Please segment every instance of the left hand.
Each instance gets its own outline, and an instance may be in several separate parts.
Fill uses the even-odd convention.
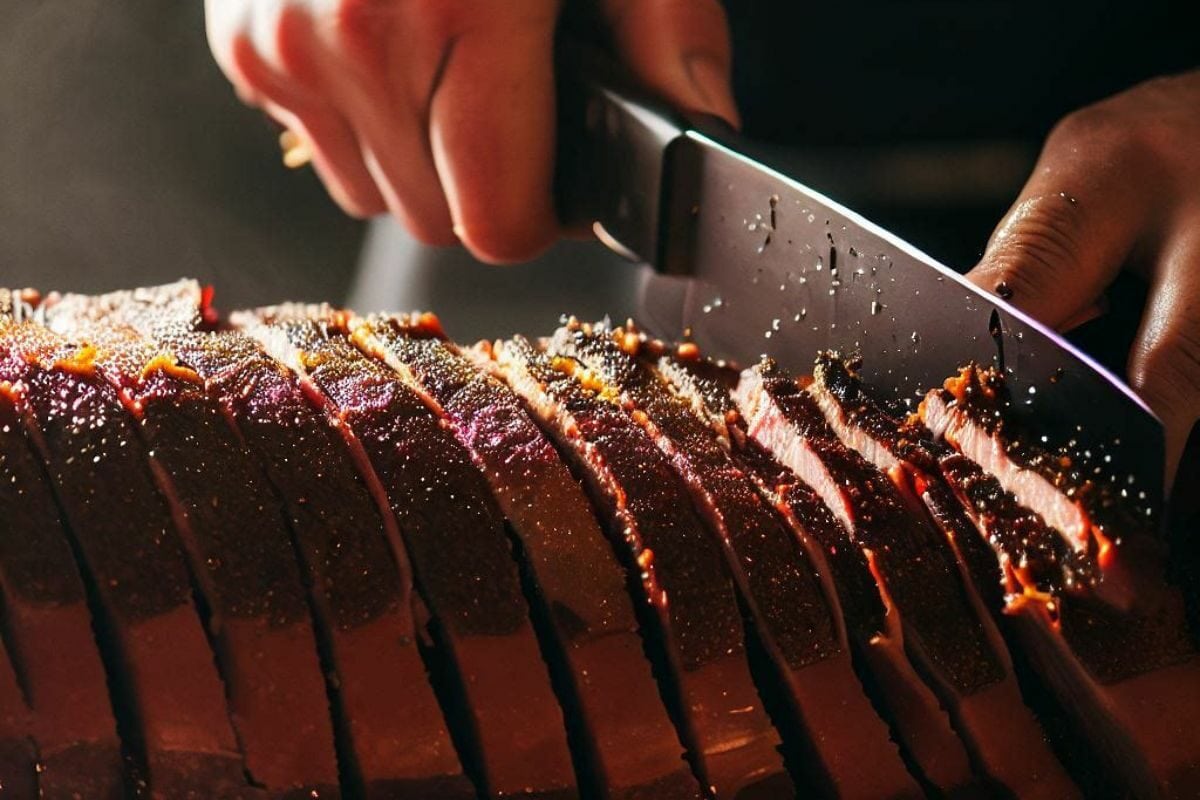
[[[1129,382],[1163,421],[1166,431],[1168,487],[1172,480],[1190,432],[1200,416],[1200,70],[1176,76],[1157,78],[1067,116],[1052,130],[1033,173],[1012,208],[993,233],[982,259],[967,277],[981,287],[1005,297],[1045,323],[1063,331],[1094,315],[1106,288],[1124,266],[1135,270],[1149,281],[1150,293],[1128,365]]]

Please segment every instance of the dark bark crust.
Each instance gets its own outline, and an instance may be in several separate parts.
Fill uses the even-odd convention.
[[[654,442],[625,413],[572,376],[574,360],[550,358],[519,337],[496,347],[494,354],[499,369],[586,485],[627,568],[637,577],[635,589],[651,656],[702,785],[714,787],[717,797],[776,797],[783,768],[776,732],[759,699],[749,667],[735,591],[719,548],[712,542],[691,505],[686,489]]]
[[[553,447],[510,390],[414,320],[376,318],[365,326],[394,361],[404,364],[439,407],[454,433],[484,474],[513,531],[532,590],[532,605],[542,622],[542,639],[570,716],[579,719],[574,741],[584,783],[593,782],[613,797],[636,797],[650,784],[665,792],[664,777],[674,775],[671,796],[698,796],[699,790],[684,761],[682,749],[646,661],[625,574],[599,527],[587,498]]]

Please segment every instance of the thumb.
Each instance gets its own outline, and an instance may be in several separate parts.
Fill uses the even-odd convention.
[[[602,5],[603,16],[610,29],[617,56],[650,88],[686,110],[717,115],[736,127],[740,122],[730,83],[732,57],[728,26],[724,11],[718,0],[605,0]]]

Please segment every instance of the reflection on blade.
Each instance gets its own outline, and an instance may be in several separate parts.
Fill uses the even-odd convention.
[[[768,354],[790,369],[807,373],[818,350],[831,349],[864,357],[862,376],[897,410],[913,410],[921,395],[970,361],[1003,366],[1014,398],[1014,416],[1037,416],[1037,428],[1058,443],[1074,442],[1104,468],[1098,473],[1157,499],[1162,497],[1163,436],[1160,423],[1126,385],[1058,336],[998,298],[986,294],[919,251],[817,193],[697,132],[690,132],[672,146],[663,217],[660,270],[690,276],[684,288],[679,277],[647,276],[642,291],[643,324],[659,336],[678,338],[686,329],[707,354],[745,364]]]

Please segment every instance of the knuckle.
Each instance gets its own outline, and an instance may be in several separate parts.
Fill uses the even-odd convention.
[[[1084,156],[1089,163],[1104,169],[1115,170],[1138,168],[1152,164],[1152,158],[1160,156],[1163,126],[1156,124],[1155,119],[1143,113],[1132,114],[1119,95],[1073,112],[1059,121],[1048,136],[1043,151],[1043,156],[1072,158]]]
[[[1193,419],[1200,413],[1200,314],[1193,314],[1191,318],[1173,319],[1163,333],[1145,346],[1139,354],[1130,377],[1133,388],[1154,408],[1165,415]]]

